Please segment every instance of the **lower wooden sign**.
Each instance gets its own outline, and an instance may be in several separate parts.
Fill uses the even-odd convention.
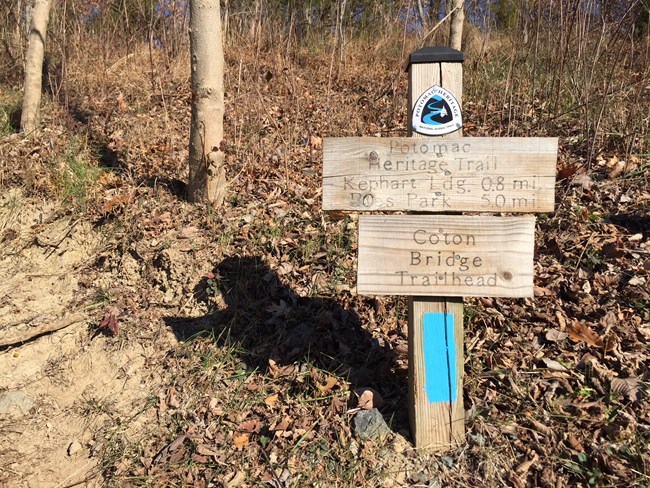
[[[363,216],[359,217],[359,246],[357,293],[369,295],[470,296],[520,297],[533,296],[534,217],[513,217],[426,215],[397,215]]]

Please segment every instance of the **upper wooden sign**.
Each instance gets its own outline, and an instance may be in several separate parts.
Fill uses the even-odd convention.
[[[357,291],[361,294],[379,295],[470,296],[524,297],[533,295],[534,217],[460,216],[437,215],[363,215],[359,219],[359,249]]]
[[[443,139],[381,138],[362,137],[358,138],[328,138],[324,139],[323,210],[447,212],[452,211],[502,212],[552,212],[554,208],[554,191],[558,143],[557,138],[447,138]]]

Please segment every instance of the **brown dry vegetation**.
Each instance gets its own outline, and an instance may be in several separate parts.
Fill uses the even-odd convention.
[[[101,18],[92,27],[79,21],[82,2],[60,2],[51,25],[49,83],[40,135],[26,138],[14,132],[20,93],[15,59],[5,55],[0,90],[0,257],[3,262],[0,337],[78,312],[86,314],[86,322],[27,343],[0,349],[0,393],[21,389],[35,399],[27,418],[0,418],[0,436],[11,443],[0,451],[0,486],[72,486],[77,483],[116,486],[649,486],[650,408],[648,404],[650,317],[650,75],[648,30],[638,32],[631,16],[592,17],[577,8],[561,19],[546,11],[528,26],[526,43],[521,30],[507,22],[486,33],[467,26],[464,106],[467,136],[560,136],[556,213],[537,217],[534,299],[466,299],[466,357],[464,394],[467,411],[467,443],[441,457],[417,451],[410,446],[406,401],[406,312],[404,299],[355,295],[356,216],[325,214],[320,210],[322,137],[406,135],[406,57],[424,41],[394,11],[377,13],[378,25],[356,26],[348,20],[342,37],[328,27],[290,31],[266,2],[249,3],[250,11],[229,11],[226,49],[227,167],[230,183],[226,206],[218,209],[184,203],[190,106],[188,49],[183,17],[159,18],[147,11]],[[354,435],[355,389],[372,386],[386,401],[381,411],[395,434],[383,442],[363,441]],[[426,43],[445,42],[437,30]]]

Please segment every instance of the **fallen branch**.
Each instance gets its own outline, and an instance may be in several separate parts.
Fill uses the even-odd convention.
[[[25,342],[45,334],[57,331],[76,323],[84,321],[86,318],[85,314],[77,313],[63,318],[57,321],[45,324],[12,334],[8,334],[5,336],[0,336],[0,348]]]

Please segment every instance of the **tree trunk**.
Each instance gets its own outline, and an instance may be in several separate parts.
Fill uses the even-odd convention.
[[[25,51],[25,40],[27,29],[23,32],[23,17],[22,13],[23,9],[22,0],[17,0],[12,3],[2,6],[2,14],[8,15],[4,29],[6,33],[6,37],[3,41],[5,53],[10,57],[12,62],[17,66],[23,63]]]
[[[223,137],[224,97],[223,83],[224,77],[224,59],[220,7],[220,0],[190,0],[190,33],[192,108],[190,133],[188,199],[193,202],[208,202],[218,207],[222,204],[225,196],[226,184],[224,167]]]
[[[52,0],[35,0],[28,37],[28,44],[25,62],[24,93],[21,121],[21,131],[26,134],[35,132],[38,128],[42,87],[42,77],[45,42]]]
[[[450,48],[458,50],[462,50],[462,41],[464,17],[464,13],[463,0],[452,0],[451,5],[452,11],[451,15],[450,36]]]
[[[428,25],[428,17],[429,16],[425,15],[424,8],[422,2],[422,0],[418,0],[417,3],[418,13],[420,20],[422,32],[425,33],[426,29]]]

